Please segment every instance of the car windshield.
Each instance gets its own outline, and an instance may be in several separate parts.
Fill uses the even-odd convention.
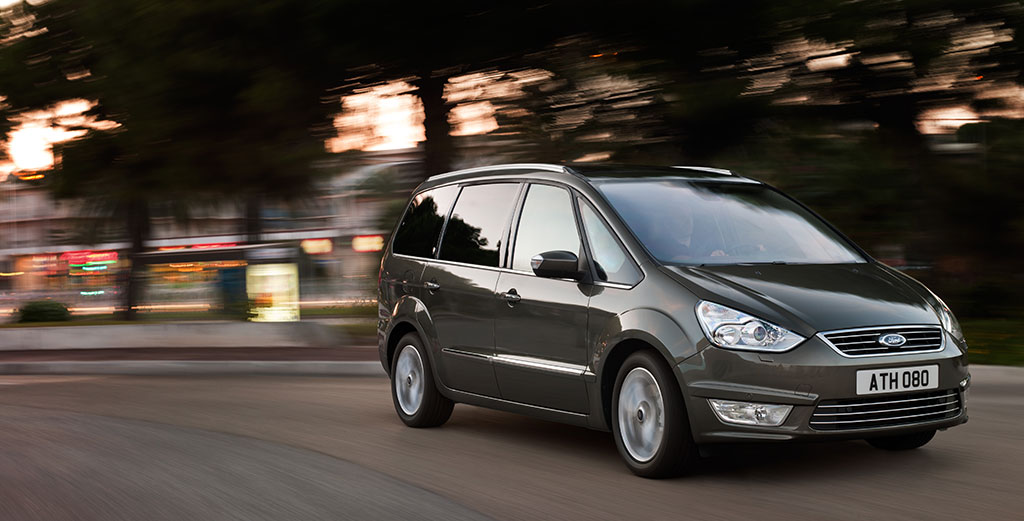
[[[762,263],[836,264],[866,262],[856,249],[821,220],[786,196],[764,185],[729,182],[702,182],[685,179],[642,178],[595,180],[595,184],[637,237],[657,260],[665,264],[688,265],[724,265]]]

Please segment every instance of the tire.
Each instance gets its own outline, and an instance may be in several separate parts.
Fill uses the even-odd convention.
[[[613,435],[619,452],[629,469],[638,476],[649,478],[664,478],[677,476],[690,469],[696,459],[697,449],[691,434],[686,409],[676,380],[667,366],[655,352],[639,351],[629,356],[620,369],[615,382],[611,410]]]
[[[902,435],[867,439],[866,441],[873,446],[880,449],[894,451],[910,450],[918,448],[928,443],[936,434],[935,430],[925,431]]]
[[[392,362],[391,379],[391,393],[396,411],[401,420],[408,426],[416,428],[436,427],[444,424],[452,414],[454,402],[440,394],[436,387],[432,368],[422,341],[416,333],[408,333],[400,339]]]

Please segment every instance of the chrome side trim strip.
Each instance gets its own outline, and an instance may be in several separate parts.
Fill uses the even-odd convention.
[[[523,356],[499,354],[493,357],[493,362],[503,364],[549,372],[577,376],[582,376],[586,368],[585,366]]]
[[[593,375],[586,366],[524,356],[503,354],[494,355],[452,348],[442,348],[441,351],[446,354],[475,358],[489,361],[493,363],[573,376],[581,377],[588,374]]]
[[[443,353],[455,355],[481,359],[486,360],[491,360],[493,356],[487,354],[456,349],[452,348],[442,348],[441,350]]]

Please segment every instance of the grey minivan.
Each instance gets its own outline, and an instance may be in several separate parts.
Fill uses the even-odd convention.
[[[699,446],[726,442],[862,439],[885,450],[920,448],[939,430],[967,422],[966,399],[970,380],[964,336],[948,307],[921,283],[876,261],[806,207],[764,183],[712,168],[515,164],[463,170],[431,177],[417,188],[384,253],[379,276],[379,355],[389,376],[396,413],[410,427],[432,427],[446,423],[456,402],[511,411],[611,432],[626,466],[642,477],[665,477],[684,471],[696,458]]]

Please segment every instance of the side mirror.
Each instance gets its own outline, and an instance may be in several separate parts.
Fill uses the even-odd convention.
[[[579,260],[576,254],[568,251],[548,251],[534,256],[531,260],[531,266],[535,274],[540,277],[551,278],[567,278],[575,280],[582,280],[583,274],[579,267]]]

